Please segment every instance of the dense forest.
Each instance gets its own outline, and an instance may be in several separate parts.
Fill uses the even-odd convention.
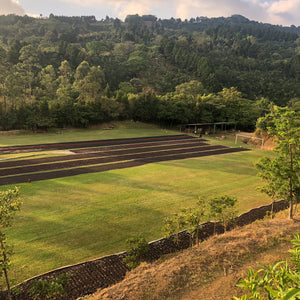
[[[269,111],[271,103],[281,106],[300,108],[300,27],[285,27],[255,22],[238,15],[227,18],[213,18],[199,17],[188,20],[174,19],[161,20],[151,15],[142,16],[134,15],[127,16],[125,21],[107,17],[99,21],[93,16],[71,17],[57,16],[51,15],[47,18],[36,18],[12,15],[0,16],[0,130],[19,129],[46,130],[53,127],[77,126],[83,127],[113,120],[131,119],[162,124],[169,126],[182,123],[201,122],[237,121],[241,129],[253,129],[257,119]]]

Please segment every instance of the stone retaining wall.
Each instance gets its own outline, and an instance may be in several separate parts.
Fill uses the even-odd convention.
[[[33,299],[29,292],[33,280],[37,279],[50,280],[57,277],[62,273],[68,274],[68,279],[66,291],[66,295],[57,299],[65,299],[72,300],[85,295],[93,293],[98,289],[107,287],[120,281],[124,278],[128,269],[122,258],[126,257],[126,252],[112,255],[66,267],[61,268],[32,278],[18,285],[20,291],[18,295],[14,295],[14,299],[19,300],[29,300]],[[191,235],[185,230],[178,233],[178,242],[175,242],[174,237],[168,238],[163,238],[149,243],[149,250],[144,260],[151,261],[155,260],[163,255],[185,249],[189,247],[191,243]],[[243,226],[265,217],[267,212],[272,210],[272,204],[253,209],[241,215],[236,219],[235,226]],[[199,232],[199,240],[203,240],[214,234],[214,230],[217,233],[224,233],[224,227],[218,223],[208,222],[200,225],[201,229]],[[274,202],[273,211],[276,212],[286,209],[289,205],[284,201]],[[6,292],[1,292],[0,299],[6,299]]]

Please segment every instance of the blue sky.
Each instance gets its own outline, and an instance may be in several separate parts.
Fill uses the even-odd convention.
[[[172,17],[184,19],[198,16],[217,17],[223,16],[226,17],[236,14],[240,14],[252,20],[274,24],[300,26],[300,0],[38,0],[0,0],[0,14],[9,14],[11,13],[23,15],[24,14],[36,16],[40,15],[47,16],[51,13],[58,15],[72,16],[87,15],[95,15],[97,19],[105,18],[106,15],[119,18],[124,19],[127,14],[153,14],[160,18],[168,18]]]

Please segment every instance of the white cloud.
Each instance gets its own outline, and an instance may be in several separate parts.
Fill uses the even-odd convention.
[[[80,0],[62,0],[69,3],[75,3],[84,7],[91,6],[91,7],[100,8],[103,4],[110,5],[115,13],[115,17],[116,16],[120,18],[123,19],[129,14],[140,14],[138,15],[153,14],[154,9],[165,6],[166,5],[159,0],[88,0],[84,1]]]
[[[184,1],[176,0],[176,17],[179,17],[183,19],[188,18],[188,19],[192,16],[205,16],[209,17],[228,16],[234,14],[241,9],[240,1],[230,0],[223,0],[205,1],[197,0],[199,1],[188,0]]]
[[[174,4],[176,9],[176,16],[184,19],[198,16],[217,17],[223,16],[226,17],[236,14],[242,15],[250,19],[268,23],[285,25],[289,25],[293,24],[299,26],[300,24],[300,0],[209,0],[211,1],[203,0],[185,0],[184,2],[180,0],[174,0]]]
[[[25,13],[25,12],[24,8],[20,5],[18,1],[10,0],[0,0],[0,15],[15,14],[20,15],[24,15]]]
[[[228,17],[235,14],[239,14],[251,19],[259,20],[263,19],[263,10],[260,3],[258,3],[258,0],[243,0],[245,1],[237,0],[215,0],[211,1],[199,0],[194,1],[192,0],[187,0],[183,2],[179,0],[176,0],[176,12],[177,16],[183,19],[188,18],[199,16],[214,17],[222,17],[220,16]]]
[[[146,5],[139,1],[135,2],[136,1],[130,1],[128,4],[124,5],[120,4],[116,5],[116,8],[118,8],[119,14],[118,12],[118,17],[122,19],[124,19],[127,15],[132,14],[137,14],[142,15],[149,14],[151,13],[151,9],[150,6]]]
[[[152,8],[152,3],[149,1],[145,0],[141,1],[135,0],[128,0],[126,1],[109,1],[113,6],[114,10],[119,18],[124,19],[127,15],[132,14],[138,14],[140,15],[151,14]],[[96,1],[94,0],[89,0],[92,1]]]
[[[178,0],[84,0],[59,0],[63,2],[87,9],[88,7],[96,13],[101,11],[103,15],[109,14],[103,10],[109,10],[112,16],[124,19],[127,14],[153,14],[161,18],[167,18],[174,17],[184,19],[189,19],[197,16],[218,17],[222,16],[227,17],[235,14],[239,14],[253,20],[275,24],[289,25],[294,24],[300,26],[300,0],[184,0],[186,1]],[[0,0],[0,2],[10,0]]]
[[[300,14],[299,10],[298,10],[300,6],[300,1],[298,0],[279,0],[281,1],[273,2],[270,6],[270,11],[276,14],[279,13],[291,12],[292,11],[296,9],[298,13],[299,14]]]
[[[280,24],[289,25],[293,24],[299,26],[300,24],[300,0],[280,0],[272,3],[271,3],[267,9],[267,11],[272,21]]]
[[[90,7],[100,8],[102,4],[105,4],[110,6],[115,12],[117,17],[122,18],[126,17],[127,14],[145,14],[145,12],[149,13],[151,9],[151,2],[147,0],[140,1],[136,0],[88,0],[84,1],[80,0],[62,0],[69,3],[74,3],[83,7],[92,6]]]

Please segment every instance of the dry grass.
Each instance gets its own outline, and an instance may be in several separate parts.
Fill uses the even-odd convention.
[[[275,219],[256,222],[242,228],[238,228],[221,236],[215,236],[204,242],[200,246],[185,250],[175,256],[168,256],[151,264],[144,263],[134,270],[128,273],[123,281],[109,288],[102,290],[88,298],[89,300],[104,299],[144,299],[182,299],[186,300],[197,299],[215,300],[220,299],[232,299],[233,295],[240,296],[245,292],[239,288],[235,287],[236,283],[247,274],[249,266],[258,268],[257,261],[268,264],[287,258],[287,251],[291,246],[290,240],[295,233],[300,231],[300,222],[287,220],[285,215],[281,213]],[[295,217],[300,219],[300,213]]]

